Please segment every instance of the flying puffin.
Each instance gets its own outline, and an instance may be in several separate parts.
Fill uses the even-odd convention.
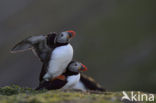
[[[81,63],[76,61],[71,61],[73,62],[70,62],[66,69],[66,71],[61,75],[55,78],[53,78],[49,81],[45,81],[41,83],[40,83],[39,87],[36,88],[36,90],[48,89],[49,90],[64,89],[74,89],[73,87],[79,82],[80,78],[80,72],[82,71],[86,71],[87,69],[87,67]]]
[[[16,45],[15,46],[11,51],[13,53],[20,52],[31,49],[32,50],[33,50],[36,55],[39,56],[40,60],[44,63],[43,64],[40,76],[40,80],[44,79],[44,80],[48,81],[49,79],[54,78],[62,74],[67,66],[71,61],[73,57],[73,49],[69,42],[75,35],[76,34],[75,31],[69,30],[70,31],[66,31],[58,33],[51,33],[47,35],[32,36],[27,38],[24,40],[20,42]]]

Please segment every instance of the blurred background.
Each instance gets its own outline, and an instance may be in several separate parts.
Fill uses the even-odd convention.
[[[16,43],[25,38],[32,35],[47,34],[48,32],[70,30],[75,30],[77,33],[76,37],[72,40],[72,44],[74,48],[75,52],[74,56],[75,60],[81,61],[83,63],[88,67],[88,72],[85,73],[96,79],[104,88],[110,91],[133,90],[140,90],[148,92],[156,92],[156,5],[155,7],[156,1],[154,0],[0,0],[0,87],[8,85],[15,84],[19,85],[23,87],[28,87],[35,88],[38,84],[38,78],[42,65],[37,57],[35,57],[31,51],[15,54],[11,54],[10,50]]]

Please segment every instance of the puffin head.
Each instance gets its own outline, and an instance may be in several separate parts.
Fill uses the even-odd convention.
[[[87,71],[87,67],[81,63],[77,61],[73,61],[69,64],[68,69],[69,71],[76,72]]]
[[[61,32],[57,35],[56,40],[57,43],[69,43],[69,42],[76,34],[76,32],[72,30],[68,30],[68,31]]]

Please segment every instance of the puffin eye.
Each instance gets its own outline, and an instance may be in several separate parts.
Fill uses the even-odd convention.
[[[61,34],[61,37],[63,37],[63,34]]]

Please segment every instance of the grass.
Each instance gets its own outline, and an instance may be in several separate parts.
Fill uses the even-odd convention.
[[[15,86],[8,86],[1,88],[0,89],[0,103],[124,103],[122,102],[121,102],[122,92],[107,92],[103,93],[97,92],[89,92],[71,91],[64,91],[60,90],[50,91],[44,90],[40,91],[36,91],[32,89],[28,88],[23,88],[13,85]]]

